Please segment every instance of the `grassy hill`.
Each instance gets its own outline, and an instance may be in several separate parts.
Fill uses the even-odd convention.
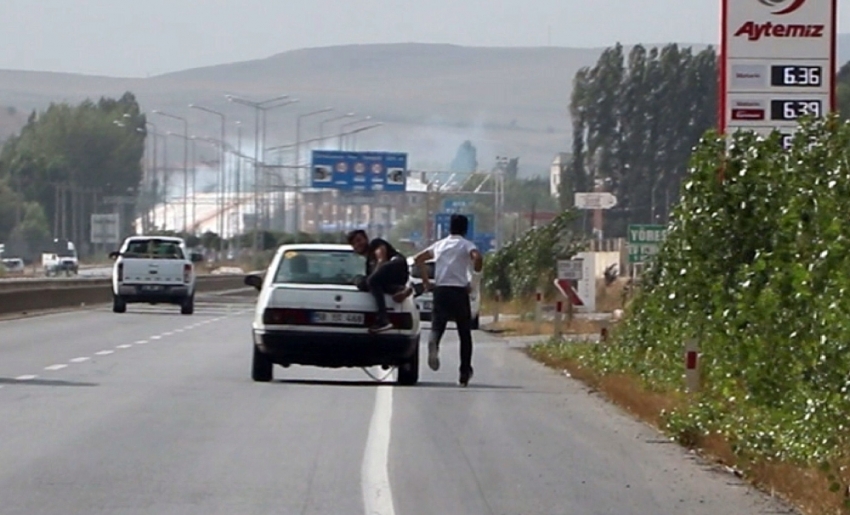
[[[145,110],[159,109],[189,118],[192,134],[218,135],[218,118],[187,108],[190,102],[223,111],[230,121],[243,120],[245,141],[253,147],[253,110],[225,101],[225,93],[256,100],[288,94],[301,100],[299,104],[268,113],[268,146],[287,143],[295,139],[294,114],[333,105],[340,113],[352,111],[386,123],[384,127],[358,136],[359,147],[410,152],[413,167],[446,167],[463,141],[470,138],[479,150],[479,163],[488,169],[498,155],[520,156],[523,175],[542,174],[555,154],[569,148],[569,119],[567,111],[573,76],[579,68],[594,64],[603,49],[552,48],[483,48],[413,43],[409,44],[357,45],[296,50],[257,60],[194,69],[143,79],[104,77],[40,72],[0,71],[0,106],[13,106],[21,113],[59,101],[77,102],[87,97],[117,96],[128,90],[134,92]],[[25,116],[4,117],[0,107],[0,138],[25,120]],[[150,118],[164,130],[181,130],[180,123],[154,116]],[[304,137],[316,137],[318,117],[304,123]],[[850,49],[850,34],[842,37],[841,49]],[[235,125],[229,123],[228,132],[235,133]]]

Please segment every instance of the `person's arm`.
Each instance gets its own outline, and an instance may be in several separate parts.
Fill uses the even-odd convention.
[[[414,263],[419,269],[423,287],[426,291],[430,289],[431,285],[430,279],[428,275],[427,261],[434,259],[433,246],[430,246],[417,254],[414,258]]]
[[[472,263],[474,272],[479,273],[483,270],[483,256],[473,242],[469,242],[469,253]]]

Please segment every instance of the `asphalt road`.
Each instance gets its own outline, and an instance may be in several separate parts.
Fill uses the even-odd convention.
[[[608,515],[681,515],[788,513],[787,509],[740,484],[733,476],[713,471],[560,374],[533,363],[504,341],[478,332],[474,362],[476,374],[468,389],[457,387],[457,339],[448,332],[442,359],[444,368],[435,374],[423,366],[421,385],[411,388],[376,383],[361,370],[275,369],[277,382],[258,385],[250,381],[249,305],[208,297],[199,299],[195,316],[182,316],[173,308],[131,306],[124,316],[101,309],[0,322],[0,513],[7,515],[253,514],[402,515]]]

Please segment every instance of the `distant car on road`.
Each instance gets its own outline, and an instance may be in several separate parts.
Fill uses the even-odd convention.
[[[194,314],[194,299],[196,278],[193,264],[202,260],[202,255],[188,252],[184,240],[176,237],[152,236],[133,236],[126,239],[118,251],[110,253],[110,258],[115,260],[112,279],[113,299],[113,313],[125,313],[129,303],[145,303],[154,304],[163,303],[180,305],[182,314],[189,315]]]
[[[14,275],[22,275],[25,271],[25,265],[24,261],[20,258],[5,258],[0,261],[0,266],[7,274]]]
[[[404,386],[418,383],[419,368],[420,318],[411,295],[399,304],[387,296],[388,315],[395,328],[375,335],[367,329],[374,324],[377,312],[374,298],[367,292],[360,291],[355,285],[365,271],[365,259],[346,245],[324,244],[281,245],[265,274],[248,274],[244,283],[260,291],[252,327],[253,345],[252,380],[262,382],[272,381],[274,364],[286,367],[295,364],[330,368],[379,366],[398,367],[397,381]]]

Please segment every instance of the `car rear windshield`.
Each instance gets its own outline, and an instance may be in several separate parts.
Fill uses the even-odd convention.
[[[351,251],[303,250],[285,252],[281,260],[275,276],[275,283],[318,284],[341,285],[348,285],[353,284],[354,278],[365,273],[365,258]]]
[[[430,279],[434,280],[435,270],[435,266],[434,262],[427,262],[426,265],[429,280]],[[411,265],[410,274],[412,278],[418,279],[422,278],[419,267],[415,265]]]
[[[122,255],[126,258],[165,259],[184,259],[184,254],[183,250],[178,242],[158,239],[146,239],[142,240],[133,240],[129,242],[127,248]]]

